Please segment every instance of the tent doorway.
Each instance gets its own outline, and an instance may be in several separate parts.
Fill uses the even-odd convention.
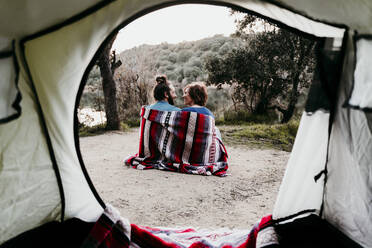
[[[276,197],[298,126],[299,116],[295,115],[293,123],[280,125],[279,111],[270,111],[265,115],[252,115],[254,104],[250,106],[240,98],[231,99],[232,94],[245,90],[246,95],[252,94],[252,88],[239,88],[239,84],[215,83],[209,86],[209,108],[213,109],[227,145],[231,175],[226,178],[201,177],[158,171],[148,171],[128,170],[122,162],[125,157],[138,152],[138,128],[131,129],[125,133],[113,132],[94,137],[80,138],[81,152],[88,170],[101,196],[108,202],[120,209],[123,216],[127,216],[132,222],[143,225],[156,226],[192,225],[197,226],[225,226],[233,228],[250,227],[261,217],[272,212]],[[281,29],[281,25],[275,26],[257,19],[263,30],[253,29],[251,37],[228,37],[219,35],[192,42],[184,42],[177,44],[142,45],[115,55],[123,62],[115,76],[119,92],[117,97],[124,128],[139,125],[138,115],[141,105],[152,103],[151,94],[154,76],[160,73],[166,74],[179,90],[178,95],[182,95],[181,88],[195,80],[208,80],[207,72],[204,68],[207,59],[233,56],[234,49],[245,48],[244,43],[259,41],[270,36],[275,36],[274,28]],[[99,84],[100,80],[99,69],[96,65],[92,70],[80,102],[80,108],[93,107],[100,123],[104,123],[103,94]],[[307,93],[311,82],[305,82],[299,89],[296,105],[298,113],[303,111]],[[307,65],[300,72],[303,80],[312,81],[315,69]],[[285,80],[289,75],[290,68],[284,66],[280,69],[272,70],[277,79]],[[313,64],[315,64],[315,47],[322,40],[299,32],[291,34],[314,42]],[[271,100],[280,108],[289,103],[281,94]],[[275,41],[278,48],[265,51],[269,54],[278,50],[277,56],[285,56],[279,41]],[[273,46],[273,37],[267,41],[267,46]],[[176,104],[182,108],[183,101],[179,98]],[[286,94],[290,91],[291,87],[287,82]],[[266,30],[270,35],[260,37]],[[257,60],[264,60],[256,52]],[[137,30],[143,34],[149,30]],[[104,125],[95,127],[103,129]],[[125,99],[130,95],[133,99]],[[90,128],[82,128],[89,132]],[[281,139],[280,135],[288,136]],[[208,8],[222,8],[210,6]],[[277,84],[285,84],[281,81]],[[141,89],[144,95],[140,95]]]

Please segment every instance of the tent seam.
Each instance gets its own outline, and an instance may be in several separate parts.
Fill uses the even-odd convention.
[[[35,39],[39,37],[53,32],[65,27],[78,21],[105,7],[116,0],[104,0],[100,2],[99,2],[95,5],[94,5],[79,13],[69,18],[62,22],[58,23],[40,31],[33,34],[27,36],[22,39],[22,43]]]

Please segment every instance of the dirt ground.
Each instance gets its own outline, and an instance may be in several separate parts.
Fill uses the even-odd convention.
[[[109,203],[118,209],[124,217],[128,218],[131,223],[148,226],[210,228],[224,227],[242,229],[249,229],[262,217],[272,212],[278,190],[283,176],[289,153],[283,151],[250,149],[244,146],[226,146],[229,157],[229,176],[225,177],[190,175],[165,171],[151,170],[142,171],[127,167],[122,163],[125,157],[135,154],[138,150],[138,129],[133,129],[128,132],[112,132],[97,136],[80,138],[80,143],[82,155],[90,176],[97,190],[105,202]]]

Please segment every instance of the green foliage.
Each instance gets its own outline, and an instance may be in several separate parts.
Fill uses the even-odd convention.
[[[246,42],[244,45],[236,46],[231,49],[221,49],[220,56],[208,56],[205,60],[205,68],[208,74],[208,83],[218,85],[225,83],[231,85],[235,88],[234,99],[241,103],[252,112],[265,115],[270,108],[277,107],[284,115],[284,120],[289,120],[294,112],[294,107],[297,101],[301,91],[309,86],[309,82],[311,81],[315,58],[314,49],[314,41],[304,38],[285,30],[270,24],[267,21],[248,15],[238,22],[236,35]],[[261,23],[264,28],[264,32],[245,31],[249,28],[254,27],[257,23]],[[283,109],[283,105],[288,105],[284,108]]]
[[[102,87],[102,79],[100,74],[100,70],[98,66],[94,66],[88,76],[88,78],[82,96],[80,100],[80,108],[89,107],[98,110],[103,110],[104,108],[104,99]]]
[[[177,60],[178,63],[184,63],[188,61],[192,56],[192,53],[191,52],[187,50],[185,50],[181,51],[178,55]]]
[[[135,117],[130,118],[123,121],[123,123],[127,125],[131,128],[132,127],[139,127],[140,125],[140,117],[138,116],[137,118]]]
[[[123,131],[124,132],[130,130],[131,127],[126,123],[122,122],[120,123],[121,131]]]
[[[106,124],[101,124],[90,127],[83,124],[79,124],[79,137],[83,137],[94,136],[98,135],[103,134],[107,131],[106,128]],[[140,125],[138,124],[137,126],[134,122],[132,123],[126,123],[122,122],[121,121],[120,126],[121,131],[125,132],[129,131],[132,127],[136,127]]]
[[[224,112],[223,119],[223,123],[226,124],[235,124],[253,123],[258,124],[256,123],[263,124],[270,124],[274,123],[278,121],[278,117],[275,112],[268,112],[270,113],[264,115],[260,114],[255,114],[245,110],[238,110],[237,112],[233,111],[228,111]],[[220,122],[222,124],[221,119]]]
[[[93,136],[102,134],[106,132],[106,124],[100,124],[95,126],[89,127],[91,126],[86,126],[82,124],[80,124],[79,127],[79,135],[80,137]]]
[[[218,87],[210,85],[208,89],[208,98],[207,107],[212,110],[218,123],[234,123],[260,120],[253,120],[251,114],[242,114],[241,110],[249,112],[249,95],[246,88],[238,87],[234,84],[222,86],[218,82],[228,82],[232,72],[235,70],[234,78],[244,79],[245,71],[262,70],[250,62],[260,63],[258,59],[246,54],[250,52],[247,45],[249,40],[241,37],[227,37],[220,35],[196,41],[173,44],[163,43],[159,45],[143,45],[125,51],[118,55],[123,64],[117,70],[115,77],[119,110],[120,120],[131,126],[139,126],[139,112],[142,105],[153,103],[152,94],[155,75],[162,73],[166,74],[169,80],[174,83],[178,97],[175,101],[177,106],[183,107],[182,88],[193,81],[205,81],[209,80]],[[94,67],[89,76],[80,104],[80,108],[91,107],[97,110],[104,110],[104,102],[100,74],[98,67]],[[216,73],[214,75],[220,80],[214,80],[208,73],[208,68],[204,67],[207,61]],[[232,54],[236,55],[235,60],[222,62]],[[220,69],[231,65],[235,64],[234,70]],[[246,96],[245,104],[235,101]],[[249,35],[250,39],[255,38]]]
[[[295,119],[287,123],[283,124],[276,124],[272,125],[268,124],[254,124],[238,126],[219,126],[222,135],[222,139],[229,145],[246,145],[257,148],[266,148],[282,150],[287,151],[291,151],[294,143],[295,137],[296,136],[299,124],[299,120]]]
[[[208,98],[206,107],[211,110],[214,114],[216,118],[218,118],[223,117],[223,113],[227,111],[231,106],[231,98],[229,94],[229,89],[227,88],[219,88],[212,86],[208,86],[207,88],[208,94]]]

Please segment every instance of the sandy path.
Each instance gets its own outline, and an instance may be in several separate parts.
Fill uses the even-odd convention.
[[[121,214],[126,217],[133,223],[141,225],[174,227],[181,226],[203,227],[208,228],[224,227],[244,229],[250,229],[254,223],[264,216],[271,213],[289,154],[287,152],[272,150],[253,150],[243,146],[226,147],[229,155],[229,171],[231,175],[223,178],[212,176],[200,176],[154,170],[141,171],[124,166],[122,162],[126,156],[135,154],[138,149],[138,129],[134,129],[129,132],[114,132],[92,137],[85,137],[80,139],[82,154],[91,178],[102,198],[120,210]]]

